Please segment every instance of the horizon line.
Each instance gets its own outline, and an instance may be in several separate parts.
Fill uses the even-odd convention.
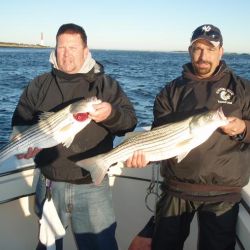
[[[50,46],[38,44],[19,43],[15,42],[1,42],[0,40],[0,48],[35,48],[52,49],[56,48],[54,46]],[[160,52],[165,53],[163,52],[174,53],[188,53],[188,50],[156,50],[150,49],[146,50],[134,49],[116,49],[108,48],[110,49],[104,48],[90,48],[90,50],[97,50],[116,51],[125,51],[144,52]],[[231,52],[227,51],[223,53],[226,54],[249,54],[250,56],[250,52]]]

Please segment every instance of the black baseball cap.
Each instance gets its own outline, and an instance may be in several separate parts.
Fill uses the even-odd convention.
[[[216,26],[209,24],[204,24],[195,29],[192,34],[191,41],[191,45],[196,41],[200,39],[203,39],[209,41],[212,45],[216,47],[224,45],[223,44],[223,39],[220,30]]]

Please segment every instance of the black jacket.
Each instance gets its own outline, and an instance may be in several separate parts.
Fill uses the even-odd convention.
[[[185,118],[205,110],[215,110],[221,106],[226,116],[234,116],[245,120],[247,125],[247,133],[242,143],[224,134],[218,128],[206,142],[195,148],[179,163],[174,158],[164,162],[161,171],[166,180],[169,178],[185,182],[201,184],[209,184],[238,186],[242,187],[248,183],[250,171],[250,149],[248,144],[250,141],[250,128],[249,124],[250,116],[250,81],[242,79],[234,74],[226,65],[223,60],[219,66],[217,72],[211,77],[204,79],[199,79],[193,74],[191,64],[184,65],[182,75],[165,86],[157,96],[154,105],[154,122],[153,126],[158,126],[162,124],[181,120]]]
[[[97,154],[104,153],[112,149],[114,136],[119,135],[123,135],[125,132],[133,130],[136,125],[137,121],[134,110],[132,105],[118,83],[109,76],[104,74],[103,68],[100,64],[96,64],[94,68],[87,74],[67,74],[54,68],[51,72],[36,77],[26,88],[20,98],[12,119],[12,126],[31,125],[37,122],[40,113],[46,111],[57,111],[69,104],[80,99],[95,96],[103,101],[111,103],[112,107],[112,113],[106,120],[100,123],[91,122],[88,126],[78,133],[70,147],[66,148],[61,144],[52,148],[44,149],[36,156],[35,161],[36,165],[47,178],[57,181],[64,181],[74,183],[89,183],[91,180],[88,172],[74,164],[75,161],[97,155]]]

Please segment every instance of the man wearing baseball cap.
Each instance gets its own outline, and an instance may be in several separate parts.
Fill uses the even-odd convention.
[[[149,223],[134,239],[131,244],[129,250],[182,250],[190,231],[190,226],[195,214],[197,214],[199,231],[198,250],[234,250],[236,242],[236,226],[242,187],[248,184],[250,173],[250,146],[250,81],[237,76],[226,64],[221,58],[223,54],[223,40],[220,30],[212,24],[204,24],[195,29],[191,37],[189,49],[190,62],[184,65],[181,75],[167,84],[155,98],[153,127],[157,127],[167,123],[176,122],[204,111],[222,109],[229,122],[228,124],[215,131],[207,141],[192,150],[179,162],[174,158],[161,161],[161,172],[163,180],[161,197],[157,203],[156,215],[153,223]],[[142,167],[147,165],[147,156],[143,152],[134,156],[126,163],[136,167]]]
[[[204,24],[195,29],[192,35],[190,42],[189,52],[191,59],[192,66],[192,70],[195,72],[196,76],[201,78],[205,78],[212,75],[216,70],[220,64],[222,56],[224,51],[222,46],[223,44],[223,39],[220,30],[216,27],[210,24]]]

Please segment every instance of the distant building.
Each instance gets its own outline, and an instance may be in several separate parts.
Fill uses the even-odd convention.
[[[43,32],[41,32],[41,36],[40,45],[43,46],[44,46],[44,39]]]

